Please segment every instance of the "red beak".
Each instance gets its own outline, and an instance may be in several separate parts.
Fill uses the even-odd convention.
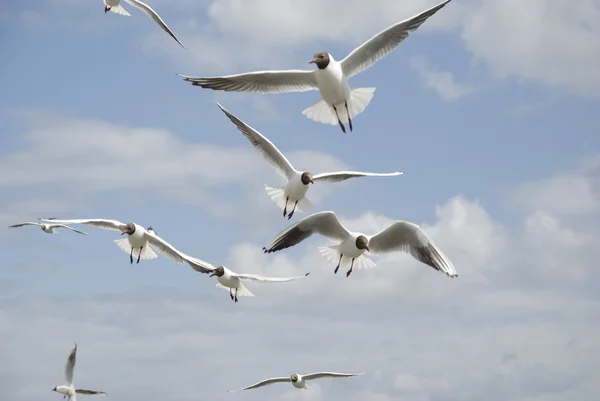
[[[309,61],[309,65],[311,63],[315,63],[318,61],[315,59],[311,59],[313,60]]]
[[[370,252],[370,250],[368,246],[365,246],[365,249]]]
[[[128,234],[126,232],[122,232],[121,235]]]
[[[216,276],[216,273],[213,273],[208,276],[210,277]]]

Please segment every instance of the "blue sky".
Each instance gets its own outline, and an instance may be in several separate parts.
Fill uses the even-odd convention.
[[[78,385],[106,390],[112,400],[156,398],[234,400],[495,400],[593,400],[598,376],[598,285],[600,189],[600,142],[597,131],[600,88],[600,1],[452,1],[381,62],[349,81],[353,87],[377,87],[372,103],[354,121],[354,131],[345,135],[337,127],[314,123],[300,113],[319,97],[316,92],[269,95],[221,93],[193,87],[174,74],[208,76],[274,68],[306,68],[315,51],[328,51],[338,60],[373,34],[436,3],[431,0],[406,2],[229,0],[181,1],[152,0],[154,7],[189,50],[184,50],[142,13],[125,3],[131,18],[104,12],[100,1],[49,0],[12,2],[0,5],[0,44],[3,56],[0,78],[0,222],[5,226],[39,217],[108,218],[154,227],[157,233],[186,253],[243,272],[283,276],[312,272],[308,278],[295,283],[250,286],[256,296],[234,303],[206,277],[162,257],[129,266],[127,255],[110,242],[119,235],[85,226],[86,237],[65,231],[51,236],[31,227],[0,230],[0,247],[5,260],[0,271],[0,340],[0,380],[8,400],[30,400],[56,396],[48,391],[62,381],[62,368],[73,340],[80,345],[75,380]],[[261,248],[290,223],[264,193],[263,184],[281,185],[281,179],[219,110],[216,101],[274,142],[296,167],[318,172],[345,168],[372,172],[405,171],[402,177],[361,179],[310,190],[316,210],[334,210],[350,229],[377,232],[393,220],[408,220],[422,225],[454,262],[460,277],[454,281],[399,254],[375,258],[377,268],[339,277],[315,249],[328,241],[317,237],[274,255],[262,255]],[[276,386],[237,395],[224,392],[271,376],[322,370],[368,371],[362,378],[316,383],[311,394]]]

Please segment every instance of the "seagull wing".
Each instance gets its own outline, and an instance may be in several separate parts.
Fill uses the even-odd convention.
[[[377,34],[354,50],[345,58],[341,62],[343,71],[346,77],[349,78],[369,68],[392,51],[414,31],[430,17],[452,0],[447,0],[442,3],[408,19],[391,26]]]
[[[362,375],[365,373],[356,373],[358,374],[350,373],[345,373],[325,372],[320,372],[316,373],[312,373],[304,375],[301,376],[305,379],[309,380],[321,378],[336,378],[349,377]]]
[[[145,14],[153,20],[178,43],[184,48],[186,48],[179,40],[162,19],[151,7],[144,3],[138,0],[124,0],[128,3],[144,12]]]
[[[452,263],[444,253],[439,249],[422,229],[417,225],[413,223],[404,221],[396,221],[387,228],[370,238],[368,244],[370,252],[377,253],[382,253],[396,251],[400,251],[409,253],[416,259],[451,277],[456,277],[457,273]]]
[[[76,345],[75,343],[70,352],[67,362],[65,366],[65,375],[66,385],[71,386],[73,382],[74,370],[76,362],[77,344]]]
[[[277,236],[268,246],[263,248],[265,253],[272,253],[295,245],[306,239],[316,232],[331,239],[344,240],[350,234],[347,229],[343,226],[334,212],[330,211],[326,211],[313,214],[304,218],[281,232]]]
[[[234,274],[241,280],[247,280],[265,283],[287,282],[296,280],[301,279],[309,275],[311,273],[307,273],[301,276],[283,278],[267,277],[251,274]]]
[[[72,224],[81,224],[90,225],[99,228],[107,230],[122,231],[126,225],[121,222],[116,220],[100,219],[69,219],[71,220],[63,219],[40,219],[38,220],[49,223],[69,225]]]
[[[341,171],[339,172],[335,172],[318,174],[313,176],[313,181],[318,182],[322,182],[335,183],[343,181],[352,178],[370,176],[377,176],[381,177],[396,176],[404,174],[404,172],[382,173],[369,173],[365,172],[345,171]]]
[[[229,390],[229,392],[235,392],[252,389],[261,387],[269,385],[276,383],[285,383],[290,382],[290,377],[281,377],[277,378],[270,378],[244,388],[236,390]]]
[[[193,85],[215,90],[246,92],[271,93],[301,92],[319,89],[314,75],[314,71],[306,70],[282,70],[278,71],[260,71],[220,77],[213,77],[205,78],[179,75]]]
[[[34,222],[25,222],[21,223],[8,226],[11,228],[18,227],[20,227],[30,225],[38,226],[42,226],[42,224]]]
[[[168,258],[177,263],[182,264],[186,262],[185,254],[181,252],[169,243],[154,233],[153,229],[152,232],[145,231],[145,237],[149,244],[158,252],[162,255]]]
[[[86,235],[87,235],[87,233],[73,228],[69,226],[62,224],[56,224],[52,226],[64,228],[81,234]]]
[[[202,260],[183,254],[186,262],[195,270],[201,273],[208,274],[208,273],[212,273],[215,269],[215,267],[211,264]]]
[[[250,142],[255,149],[276,169],[278,173],[289,181],[294,175],[296,171],[286,157],[277,149],[273,143],[257,131],[236,117],[218,103],[217,104],[220,108],[239,130]]]
[[[75,392],[77,393],[89,395],[106,395],[106,393],[102,391],[98,391],[82,389],[76,389]]]

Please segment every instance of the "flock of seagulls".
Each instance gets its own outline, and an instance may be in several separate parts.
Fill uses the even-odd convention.
[[[375,88],[351,88],[347,80],[368,69],[392,51],[429,18],[452,0],[446,0],[436,6],[391,26],[372,37],[339,62],[328,52],[319,52],[308,62],[317,66],[315,70],[258,71],[235,75],[206,78],[179,75],[195,86],[214,90],[267,93],[297,92],[319,90],[321,98],[313,105],[302,112],[305,116],[317,122],[339,126],[346,134],[346,125],[353,131],[352,119],[365,110],[374,95]],[[347,268],[346,277],[350,276],[354,268],[370,268],[376,266],[368,255],[395,252],[405,252],[420,262],[452,278],[457,277],[457,271],[448,257],[417,224],[407,221],[396,221],[374,236],[348,230],[333,211],[321,211],[303,218],[282,231],[262,250],[267,254],[293,247],[316,233],[336,241],[335,245],[318,247],[318,251],[335,265],[334,274],[343,266]],[[216,286],[229,292],[230,299],[237,304],[239,296],[254,297],[244,282],[277,283],[296,281],[309,276],[309,272],[293,277],[266,277],[254,274],[237,273],[222,265],[216,266],[181,251],[158,235],[150,225],[146,228],[134,222],[126,223],[110,219],[62,219],[52,218],[38,218],[39,222],[23,222],[8,227],[38,226],[46,233],[53,234],[59,229],[70,230],[80,234],[87,234],[70,226],[83,225],[119,232],[121,237],[113,240],[119,248],[128,254],[130,263],[158,258],[158,254],[178,264],[186,264],[196,271],[217,278]],[[335,183],[359,177],[393,177],[403,175],[402,171],[379,173],[348,171],[317,173],[296,169],[279,149],[267,138],[217,103],[219,108],[260,154],[287,181],[284,186],[265,186],[267,194],[283,212],[283,217],[290,220],[296,212],[309,212],[315,207],[306,197],[311,184]],[[321,372],[302,375],[295,373],[288,377],[271,378],[232,392],[254,389],[276,383],[290,383],[297,389],[310,389],[307,382],[314,379],[350,377],[364,374]],[[105,392],[74,388],[73,379],[77,349],[76,343],[70,352],[65,369],[65,384],[52,389],[70,400],[76,401],[76,394],[105,395]],[[186,48],[157,13],[148,5],[138,0],[124,0],[129,4],[141,10],[154,21],[180,45]],[[104,0],[104,11],[129,16],[119,0]]]

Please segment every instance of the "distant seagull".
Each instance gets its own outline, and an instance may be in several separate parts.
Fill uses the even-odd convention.
[[[74,345],[69,355],[65,368],[65,377],[66,385],[54,387],[53,391],[64,395],[63,399],[68,396],[69,401],[76,401],[76,393],[90,395],[106,395],[106,393],[101,391],[97,391],[81,389],[76,389],[73,384],[74,368],[75,368],[76,360],[77,344]]]
[[[288,216],[290,220],[297,207],[301,211],[309,211],[313,209],[313,205],[305,196],[309,188],[309,184],[317,182],[325,182],[334,183],[343,181],[351,178],[369,176],[396,176],[404,174],[403,172],[383,173],[372,173],[349,171],[344,171],[318,174],[313,176],[310,172],[304,172],[296,170],[287,159],[275,146],[275,145],[257,131],[233,115],[218,103],[217,103],[220,108],[250,142],[254,147],[275,169],[278,173],[288,181],[286,187],[273,187],[265,186],[266,191],[274,202],[283,209],[283,216],[286,217],[288,204],[294,206]]]
[[[317,65],[317,70],[297,70],[263,71],[218,77],[207,78],[178,75],[196,86],[216,90],[246,92],[273,93],[301,92],[319,89],[321,97],[314,105],[304,110],[303,114],[314,121],[332,125],[339,124],[343,132],[347,132],[343,123],[348,123],[352,132],[352,118],[361,113],[370,102],[374,94],[375,87],[351,89],[348,83],[349,78],[367,69],[388,54],[430,17],[447,4],[451,0],[447,0],[442,3],[413,17],[393,25],[370,39],[354,50],[340,62],[336,61],[331,54],[324,52],[316,53],[310,62]]]
[[[81,234],[86,235],[86,233],[73,228],[63,224],[43,224],[35,222],[25,222],[9,226],[10,228],[16,227],[20,227],[29,225],[38,226],[45,232],[51,234],[56,234],[56,229],[60,228],[64,228]]]
[[[186,48],[179,40],[162,19],[151,7],[144,3],[138,0],[125,0],[126,2],[142,11],[149,17],[153,20],[178,43],[184,48]],[[105,8],[105,14],[109,11],[122,15],[127,16],[131,15],[123,8],[121,4],[121,0],[104,0]]]
[[[329,260],[338,263],[333,273],[337,273],[343,258],[351,259],[350,270],[346,273],[347,278],[352,272],[355,260],[358,268],[365,268],[374,267],[375,263],[362,254],[366,251],[377,253],[384,253],[398,251],[409,253],[416,259],[451,277],[458,277],[457,273],[452,263],[419,226],[413,223],[405,221],[396,221],[387,228],[372,236],[367,236],[359,232],[350,232],[342,224],[334,212],[330,211],[324,211],[309,216],[299,221],[281,232],[268,246],[263,248],[265,253],[272,253],[295,245],[310,237],[313,233],[318,233],[331,239],[342,241],[338,245],[323,247],[319,247],[320,253]]]
[[[306,383],[308,380],[312,380],[320,378],[339,378],[363,375],[364,373],[351,374],[349,373],[320,372],[318,373],[314,373],[303,375],[294,373],[289,377],[270,378],[239,390],[229,390],[229,392],[237,392],[257,388],[277,383],[290,383],[296,388],[308,390],[312,388]]]
[[[132,263],[135,256],[138,264],[141,259],[154,259],[158,257],[151,247],[154,247],[161,254],[172,259],[171,254],[170,249],[171,245],[155,234],[150,233],[141,226],[135,223],[130,223],[126,224],[116,220],[100,219],[66,219],[64,220],[52,218],[50,219],[38,219],[45,222],[65,224],[84,224],[107,230],[119,231],[123,235],[127,234],[126,238],[114,240],[118,247],[130,254],[130,263]],[[179,259],[173,259],[178,263],[184,263]]]

